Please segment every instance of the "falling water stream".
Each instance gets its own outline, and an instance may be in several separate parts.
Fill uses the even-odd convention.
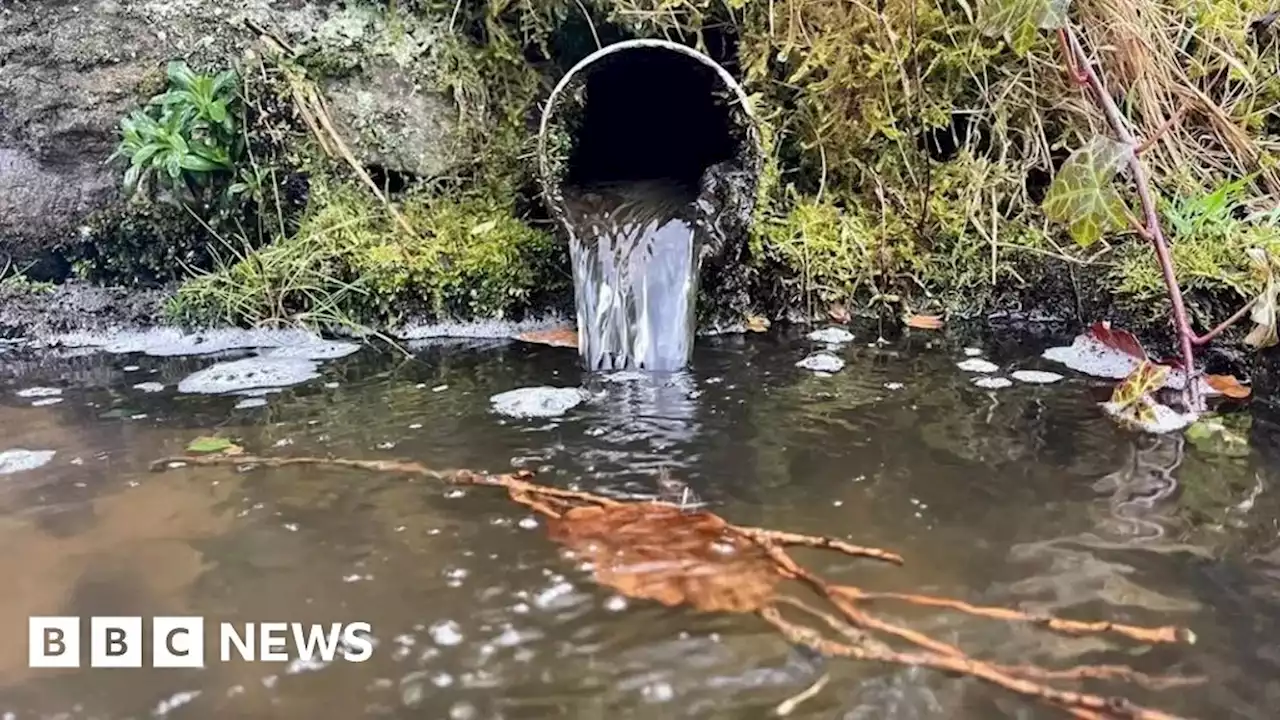
[[[676,371],[688,364],[694,339],[698,265],[697,234],[693,216],[694,191],[675,181],[648,180],[598,185],[565,191],[565,219],[569,230],[581,355],[590,370],[641,369],[655,371]]]

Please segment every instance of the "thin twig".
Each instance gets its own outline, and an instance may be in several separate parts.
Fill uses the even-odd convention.
[[[1195,371],[1194,353],[1192,340],[1195,334],[1190,325],[1181,289],[1177,279],[1172,260],[1161,226],[1146,170],[1137,152],[1138,143],[1126,124],[1119,108],[1110,94],[1072,28],[1068,26],[1059,32],[1077,67],[1082,71],[1094,98],[1103,111],[1112,131],[1121,141],[1135,150],[1128,158],[1128,165],[1138,192],[1150,241],[1155,251],[1172,307],[1173,318],[1183,362],[1189,377],[1185,390],[1187,405],[1193,411],[1202,410],[1202,402],[1199,396],[1198,383],[1190,381],[1190,377]]]
[[[1252,309],[1258,300],[1256,297],[1247,303],[1234,314],[1203,335],[1199,335],[1192,338],[1193,345],[1202,345],[1206,344],[1228,329],[1247,315]]]
[[[850,586],[832,584],[795,562],[784,548],[788,546],[809,547],[901,564],[901,557],[889,551],[858,546],[831,538],[733,525],[706,510],[687,515],[693,523],[710,524],[712,541],[732,534],[763,549],[770,564],[753,572],[763,573],[764,594],[750,593],[734,602],[717,602],[718,595],[689,595],[686,587],[706,586],[706,571],[717,572],[716,560],[696,559],[697,569],[680,570],[702,552],[695,534],[675,523],[686,511],[673,503],[644,501],[624,502],[586,492],[554,488],[537,483],[530,471],[494,475],[463,470],[435,470],[415,461],[306,457],[280,458],[225,454],[173,457],[156,460],[151,469],[158,471],[184,465],[263,466],[322,465],[433,478],[449,484],[505,488],[511,500],[557,522],[559,532],[570,532],[579,519],[590,527],[621,507],[632,532],[637,530],[636,520],[656,517],[644,508],[663,508],[654,526],[665,529],[656,535],[631,537],[623,545],[640,553],[655,569],[642,571],[627,563],[611,567],[608,554],[595,570],[597,580],[616,589],[623,587],[602,579],[620,572],[639,580],[633,596],[675,604],[683,603],[705,611],[755,612],[775,627],[792,643],[808,646],[823,655],[929,668],[972,677],[1059,708],[1078,720],[1178,720],[1173,716],[1119,699],[1052,688],[1042,681],[1124,680],[1158,689],[1198,682],[1196,678],[1154,677],[1117,665],[1081,666],[1060,670],[1024,665],[1008,666],[971,658],[960,648],[873,616],[857,605],[864,601],[887,599],[955,610],[1000,620],[1027,621],[1052,630],[1071,633],[1112,632],[1146,642],[1190,642],[1192,637],[1169,628],[1141,628],[1104,622],[1088,623],[1035,616],[1009,609],[974,606],[959,600],[894,593],[872,593]],[[772,573],[805,583],[839,613],[819,609],[789,595],[774,595]],[[820,631],[782,619],[780,605],[796,606],[841,636],[844,642],[829,641]],[[799,703],[818,693],[826,683],[825,677],[777,707],[780,715],[791,713]],[[922,651],[898,652],[872,632],[912,644]],[[724,554],[717,549],[706,548],[714,558]],[[677,532],[670,539],[663,534],[668,529]],[[672,600],[670,587],[679,587]]]
[[[830,640],[806,627],[798,626],[783,619],[776,608],[766,608],[760,611],[759,616],[775,627],[791,642],[808,646],[824,655],[874,661],[898,665],[928,667],[938,670],[970,676],[1027,697],[1043,700],[1068,710],[1078,709],[1102,718],[1132,720],[1180,720],[1177,716],[1140,706],[1119,698],[1107,698],[1093,694],[1059,690],[1027,679],[1011,676],[985,663],[970,658],[928,653],[901,653],[874,646],[855,646]]]
[[[956,599],[901,593],[878,593],[866,592],[850,586],[840,586],[838,592],[856,601],[894,600],[916,605],[945,608],[972,615],[1008,621],[1022,621],[1037,624],[1060,633],[1075,635],[1114,633],[1145,643],[1194,643],[1194,636],[1185,628],[1166,626],[1152,628],[1105,622],[1081,622],[1044,615],[1037,615],[1002,607],[978,606]]]

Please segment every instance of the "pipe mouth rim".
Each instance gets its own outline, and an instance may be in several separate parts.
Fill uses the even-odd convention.
[[[620,41],[601,47],[576,63],[556,84],[543,107],[539,125],[537,148],[539,181],[545,198],[556,216],[561,215],[563,208],[549,162],[548,143],[551,126],[567,89],[583,76],[591,66],[608,57],[631,50],[658,49],[675,52],[695,61],[712,70],[723,85],[735,95],[734,107],[739,108],[738,118],[745,120],[746,144],[753,176],[759,174],[763,163],[760,131],[757,125],[759,121],[751,105],[750,98],[738,80],[726,69],[713,59],[695,48],[665,39],[639,38]]]

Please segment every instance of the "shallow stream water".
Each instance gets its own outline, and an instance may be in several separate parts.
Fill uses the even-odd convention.
[[[1171,437],[1138,436],[1121,431],[1096,407],[1110,386],[1045,364],[1033,344],[984,351],[1003,373],[1018,367],[1063,372],[1061,382],[989,390],[974,386],[962,349],[918,336],[882,345],[859,340],[834,350],[848,365],[830,376],[796,367],[818,345],[803,336],[700,338],[687,373],[651,376],[585,374],[573,351],[494,340],[439,340],[418,346],[412,358],[367,349],[319,364],[314,377],[260,398],[180,392],[184,377],[237,354],[168,358],[137,354],[0,354],[0,450],[55,451],[46,464],[0,476],[0,573],[10,584],[0,596],[0,716],[6,719],[241,718],[764,718],[822,672],[752,616],[705,614],[616,597],[559,554],[540,521],[495,490],[453,488],[400,475],[314,467],[183,467],[152,474],[151,460],[181,453],[193,438],[214,433],[233,438],[250,453],[418,460],[435,468],[533,469],[544,483],[620,495],[652,495],[660,467],[686,482],[714,511],[735,522],[839,537],[902,552],[902,568],[805,551],[796,556],[835,579],[871,589],[931,593],[1077,618],[1191,627],[1195,646],[1148,647],[1111,638],[1058,636],[1036,628],[959,615],[883,607],[879,611],[979,655],[1008,663],[1127,663],[1148,673],[1207,674],[1205,686],[1154,692],[1105,682],[1087,685],[1195,718],[1274,718],[1280,699],[1280,539],[1272,452],[1254,425],[1254,447],[1230,453]],[[205,669],[34,669],[27,667],[26,618],[35,615],[202,615],[211,621],[370,622],[377,645],[368,663],[209,663]],[[867,720],[1057,718],[1064,714],[984,685],[921,670],[831,661],[832,682],[791,717]],[[560,417],[518,419],[494,412],[493,394],[539,385],[586,388],[589,397]]]

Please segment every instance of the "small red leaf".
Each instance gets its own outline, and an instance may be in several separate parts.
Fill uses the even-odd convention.
[[[1133,334],[1125,330],[1112,328],[1109,322],[1103,321],[1093,323],[1089,330],[1089,335],[1097,341],[1106,346],[1142,361],[1149,360],[1149,356]]]

